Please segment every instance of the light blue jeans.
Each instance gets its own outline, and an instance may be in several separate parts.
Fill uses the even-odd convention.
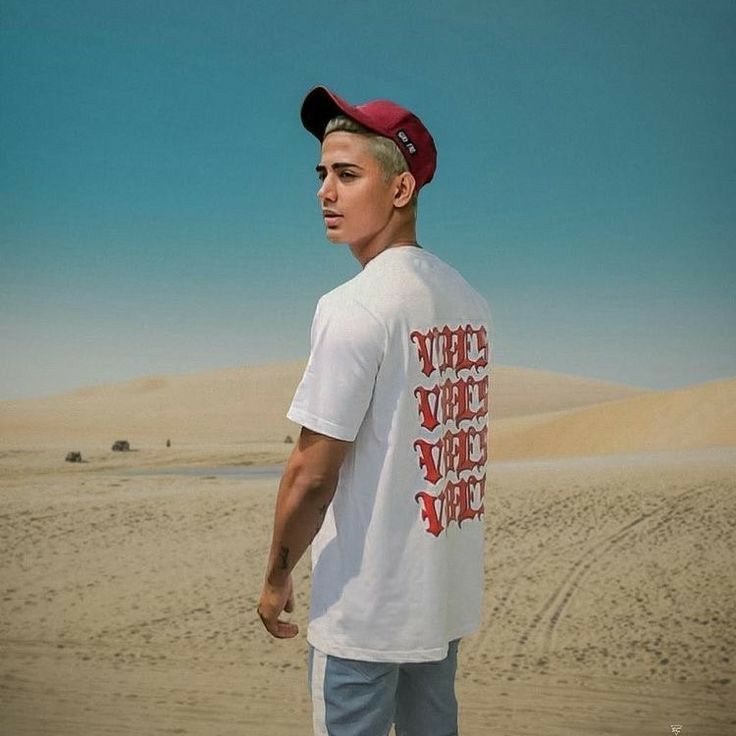
[[[397,736],[458,736],[457,716],[458,712],[454,689],[459,639],[449,643],[447,658],[442,661],[399,664],[352,660],[326,655],[310,646],[308,669],[309,686],[312,697],[314,732],[315,736],[386,736],[395,723]]]

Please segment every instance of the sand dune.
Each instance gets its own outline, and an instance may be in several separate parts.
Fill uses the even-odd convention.
[[[726,379],[670,391],[646,393],[632,398],[581,408],[539,415],[507,418],[492,423],[491,454],[497,459],[571,456],[692,449],[719,446],[736,446],[736,379]]]
[[[85,388],[49,398],[0,402],[0,442],[4,447],[30,443],[58,446],[84,446],[87,451],[107,447],[114,439],[127,438],[140,447],[161,447],[169,437],[177,447],[189,444],[215,443],[221,446],[260,442],[282,442],[287,435],[295,436],[299,428],[284,417],[305,362],[295,362],[234,368],[187,375],[147,377],[122,383]],[[509,366],[495,366],[492,375],[492,425],[491,456],[496,460],[698,448],[736,444],[736,379],[726,379],[670,391],[651,391],[574,376]]]
[[[146,443],[162,444],[169,437],[175,442],[204,441],[230,442],[283,440],[286,434],[295,432],[295,426],[284,417],[290,399],[303,371],[304,362],[232,368],[187,375],[153,376],[120,383],[90,387],[48,398],[0,402],[0,440],[7,443],[10,439],[53,442],[63,438],[79,441],[94,441],[103,438],[106,445],[116,438],[128,438],[140,445]]]
[[[0,441],[4,444],[30,441],[51,443],[86,442],[109,444],[116,438],[131,438],[137,443],[162,444],[168,437],[178,442],[225,442],[280,441],[299,430],[284,416],[304,368],[304,361],[233,368],[187,375],[155,376],[114,384],[90,387],[48,398],[0,402]],[[537,414],[616,400],[641,394],[641,389],[557,373],[506,366],[494,366],[492,377],[493,413],[495,418]]]
[[[492,395],[493,417],[497,419],[516,416],[533,415],[585,406],[628,398],[645,393],[645,389],[578,376],[521,367],[496,365],[492,370]]]

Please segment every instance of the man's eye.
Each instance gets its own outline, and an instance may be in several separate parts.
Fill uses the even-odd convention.
[[[347,171],[344,171],[340,173],[341,178],[355,178],[355,174],[351,172]]]

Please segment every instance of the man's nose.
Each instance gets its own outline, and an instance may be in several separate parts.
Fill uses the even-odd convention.
[[[321,202],[328,201],[334,201],[335,197],[335,191],[332,182],[331,177],[326,176],[317,192],[317,197]]]

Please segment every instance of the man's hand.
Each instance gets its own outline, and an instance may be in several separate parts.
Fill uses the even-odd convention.
[[[283,611],[291,613],[294,607],[294,600],[292,579],[290,574],[282,586],[275,586],[266,581],[263,588],[257,610],[262,622],[271,635],[277,638],[292,638],[296,636],[299,630],[296,624],[284,621],[279,618]]]

